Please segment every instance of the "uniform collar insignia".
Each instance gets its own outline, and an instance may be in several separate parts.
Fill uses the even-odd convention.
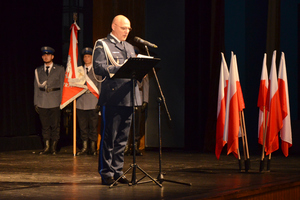
[[[115,39],[112,38],[112,39],[109,40],[113,43],[116,43]]]

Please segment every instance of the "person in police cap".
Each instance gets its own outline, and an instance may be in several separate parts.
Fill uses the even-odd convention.
[[[82,150],[78,151],[76,155],[80,155],[87,154],[96,155],[97,150],[96,145],[98,137],[97,131],[99,115],[98,115],[100,108],[97,104],[101,88],[101,76],[94,74],[92,70],[92,49],[86,46],[82,51],[87,87],[88,85],[88,90],[77,99],[76,107],[77,109],[77,115],[78,123],[80,131],[80,135],[82,142]],[[89,145],[90,147],[88,150],[88,141],[90,141]]]
[[[60,105],[62,97],[62,92],[64,81],[65,70],[64,67],[53,63],[55,49],[47,46],[41,47],[42,55],[43,65],[35,69],[34,92],[34,103],[35,109],[39,116],[41,122],[42,128],[42,135],[44,143],[44,148],[39,154],[51,154],[55,155],[57,153],[56,146],[57,148],[57,143],[60,137]]]

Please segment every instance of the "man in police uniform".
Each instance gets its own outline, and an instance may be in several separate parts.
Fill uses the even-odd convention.
[[[88,139],[90,142],[90,149],[89,153],[92,155],[96,155],[96,144],[98,136],[97,129],[99,116],[98,115],[100,109],[97,105],[101,88],[101,76],[94,75],[92,67],[92,48],[87,47],[82,50],[83,62],[84,60],[84,67],[85,71],[87,80],[87,84],[88,88],[87,92],[80,96],[77,100],[76,106],[77,108],[77,116],[81,139],[82,141],[82,149],[76,154],[78,155],[88,154]]]
[[[103,80],[101,88],[101,92],[98,104],[101,106],[101,114],[102,118],[101,125],[101,139],[99,161],[98,169],[102,179],[102,184],[107,185],[111,185],[118,177],[120,183],[130,183],[123,174],[124,156],[124,150],[128,139],[130,127],[132,119],[132,103],[131,99],[132,83],[131,79],[114,79],[110,78],[112,74],[115,74],[122,65],[126,59],[136,56],[133,46],[125,41],[131,29],[131,27],[129,19],[122,15],[118,15],[113,20],[111,25],[112,31],[106,38],[97,41],[94,48],[93,65],[95,73],[102,76]],[[141,98],[140,98],[138,86],[136,84],[134,101],[135,105],[141,105]]]
[[[62,96],[62,92],[64,81],[65,69],[61,66],[53,63],[54,55],[54,49],[47,46],[41,48],[42,53],[43,65],[35,69],[34,92],[34,103],[35,109],[39,115],[41,121],[42,127],[42,133],[44,144],[44,150],[39,153],[42,154],[48,154],[52,153],[54,156],[57,152],[56,147],[58,141],[60,137],[60,117],[61,113],[59,107],[61,102]],[[51,147],[49,146],[51,141]]]

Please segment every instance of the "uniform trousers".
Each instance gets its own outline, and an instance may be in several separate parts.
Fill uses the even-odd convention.
[[[101,139],[99,157],[99,162],[98,169],[102,179],[110,178],[111,177],[116,179],[123,175],[124,155],[124,150],[127,143],[128,138],[132,119],[132,107],[120,106],[102,106],[101,109],[102,118],[101,127]]]
[[[45,141],[47,140],[58,141],[60,137],[60,122],[61,112],[59,107],[54,107],[56,108],[39,108],[39,116],[41,121],[42,127],[42,132],[43,140]]]
[[[88,139],[91,141],[95,141],[96,143],[98,136],[97,130],[98,124],[98,113],[96,109],[88,110],[76,109],[77,111],[77,116],[80,132],[80,136],[82,141],[88,141]]]

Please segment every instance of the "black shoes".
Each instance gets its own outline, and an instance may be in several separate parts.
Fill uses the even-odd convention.
[[[83,141],[83,146],[81,150],[76,153],[77,156],[82,155],[86,155],[88,152],[88,141]]]
[[[129,180],[124,176],[122,176],[118,181],[119,183],[124,184],[129,184]]]
[[[57,145],[57,141],[52,141],[51,150],[52,155],[56,155],[57,153],[57,149],[56,151]]]
[[[115,181],[116,180],[111,177],[103,179],[102,180],[102,185],[112,185]],[[128,184],[130,183],[128,179],[124,176],[122,176],[117,182],[121,184]],[[117,183],[114,184],[117,185]]]
[[[90,144],[90,149],[88,149],[88,141],[83,141],[83,146],[81,150],[77,152],[76,156],[77,154],[77,156],[82,155],[91,155],[96,156],[97,154],[96,146],[96,142],[95,141],[91,141]]]
[[[96,141],[91,141],[90,144],[90,155],[96,156],[97,155],[97,151],[96,148],[97,150],[96,146],[97,148]]]
[[[56,146],[57,148],[57,141],[53,141],[50,147],[50,140],[46,140],[44,145],[45,147],[43,151],[39,152],[40,155],[46,154],[50,154],[55,155],[57,154]]]
[[[102,185],[110,185],[114,183],[116,181],[111,177],[103,179],[102,180]]]
[[[46,154],[50,154],[51,153],[50,148],[50,140],[46,140],[45,142],[44,140],[44,147],[43,151],[39,152],[40,155]]]

